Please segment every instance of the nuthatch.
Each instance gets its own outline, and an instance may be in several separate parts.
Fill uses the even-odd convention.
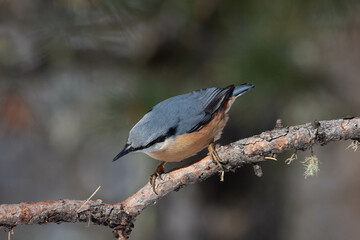
[[[163,161],[157,168],[155,173],[151,175],[151,183],[155,192],[155,181],[157,176],[164,172],[164,164],[167,162],[175,162],[180,161],[194,155],[206,147],[208,147],[209,153],[212,159],[216,161],[222,171],[222,179],[224,172],[220,160],[213,146],[213,142],[219,139],[226,124],[228,119],[227,113],[235,99],[255,86],[248,83],[236,86],[232,85],[224,88],[208,88],[195,91],[167,99],[154,106],[130,131],[127,143],[124,148],[113,160],[114,161],[131,152],[143,152],[156,159]]]

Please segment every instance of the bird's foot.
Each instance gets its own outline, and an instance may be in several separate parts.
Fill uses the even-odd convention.
[[[158,195],[158,193],[156,192],[155,181],[156,183],[156,178],[160,178],[158,179],[162,180],[161,174],[165,173],[164,166],[166,163],[164,160],[156,169],[154,173],[150,175],[150,183],[152,187],[155,194]]]
[[[209,155],[211,159],[217,163],[220,169],[219,174],[220,172],[220,181],[223,182],[224,180],[224,173],[225,173],[223,165],[221,163],[221,159],[216,151],[214,146],[212,142],[208,147]]]

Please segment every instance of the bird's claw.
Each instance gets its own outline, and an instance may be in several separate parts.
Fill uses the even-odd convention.
[[[157,191],[156,193],[156,188],[155,184],[156,182],[156,178],[160,178],[158,179],[163,180],[161,175],[164,173],[165,173],[164,166],[166,162],[165,161],[161,163],[156,169],[154,173],[150,175],[150,183],[152,187],[155,194],[158,195]]]
[[[211,159],[217,163],[220,169],[219,174],[220,172],[220,181],[223,182],[224,180],[224,173],[225,173],[223,165],[221,163],[221,159],[215,149],[213,144],[211,143],[208,147],[209,155]]]

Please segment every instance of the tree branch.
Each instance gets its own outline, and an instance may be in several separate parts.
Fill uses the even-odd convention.
[[[152,186],[148,183],[136,193],[123,201],[113,204],[106,204],[99,200],[87,202],[79,212],[75,211],[85,202],[78,200],[69,200],[65,199],[39,202],[27,202],[16,204],[0,204],[0,227],[10,229],[23,224],[45,224],[51,222],[59,223],[64,222],[91,222],[95,224],[107,226],[113,229],[114,234],[117,239],[126,239],[131,232],[136,217],[147,207],[153,205],[167,194],[190,184],[205,180],[219,171],[218,165],[209,158],[206,157],[200,160],[193,162],[162,175],[162,180],[157,179],[157,194],[153,193]],[[288,150],[305,150],[316,144],[324,145],[332,141],[350,140],[360,140],[360,118],[345,118],[331,121],[316,121],[302,125],[281,128],[277,125],[276,129],[264,132],[259,135],[243,139],[227,145],[216,148],[226,171],[233,171],[245,164],[249,163],[253,164],[267,160],[264,158]]]

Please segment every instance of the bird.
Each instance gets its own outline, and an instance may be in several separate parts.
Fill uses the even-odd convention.
[[[171,97],[159,103],[149,110],[134,126],[130,131],[127,142],[121,152],[116,155],[112,160],[115,161],[129,153],[134,152],[143,152],[153,158],[163,162],[157,168],[154,174],[150,175],[150,183],[153,187],[153,191],[157,194],[155,186],[156,177],[160,177],[164,170],[164,166],[166,162],[178,162],[194,155],[207,147],[211,158],[216,162],[221,170],[221,180],[223,180],[224,170],[219,157],[213,145],[221,136],[223,130],[228,120],[228,112],[236,98],[255,87],[251,84],[246,83],[236,86],[232,85],[222,88],[211,87],[193,91],[189,93]]]

